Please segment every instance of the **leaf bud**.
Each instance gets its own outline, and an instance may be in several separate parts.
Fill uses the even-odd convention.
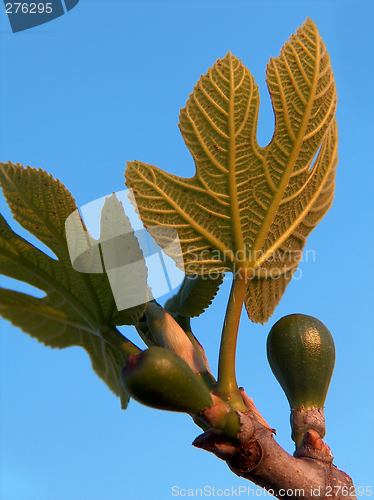
[[[188,364],[195,373],[201,373],[209,371],[204,361],[205,355],[202,345],[197,342],[196,349],[193,344],[183,329],[171,315],[161,307],[156,304],[151,302],[147,306],[145,314],[147,319],[147,323],[154,339],[158,346],[167,348],[174,352]],[[196,350],[199,349],[200,353]]]

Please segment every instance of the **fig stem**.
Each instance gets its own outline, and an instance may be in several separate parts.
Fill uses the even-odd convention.
[[[247,411],[240,394],[236,380],[235,365],[237,339],[241,313],[247,287],[247,275],[244,268],[234,273],[233,281],[225,317],[222,334],[220,348],[218,370],[218,379],[216,387],[213,392],[230,404],[231,407],[239,411]]]
[[[139,354],[143,351],[140,349],[128,339],[123,335],[120,332],[116,327],[111,326],[107,326],[100,329],[100,335],[103,340],[110,345],[119,352],[127,357],[131,355],[135,355]]]

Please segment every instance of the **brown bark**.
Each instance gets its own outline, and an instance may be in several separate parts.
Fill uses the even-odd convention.
[[[237,412],[240,419],[241,427],[236,439],[231,439],[220,430],[212,429],[197,437],[192,445],[211,452],[220,458],[226,461],[230,469],[237,475],[245,478],[264,488],[279,499],[285,498],[311,500],[320,500],[332,498],[342,500],[352,500],[356,499],[354,486],[350,477],[333,465],[333,456],[329,447],[322,440],[317,431],[310,429],[304,435],[301,445],[296,453],[292,456],[279,446],[274,437],[273,432],[258,416],[258,412],[252,409],[246,412]]]

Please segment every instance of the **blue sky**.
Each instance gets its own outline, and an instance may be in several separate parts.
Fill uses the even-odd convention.
[[[250,69],[260,89],[259,143],[264,146],[271,139],[274,120],[265,81],[265,66],[308,15],[316,24],[330,54],[338,92],[339,162],[334,206],[307,240],[308,257],[300,265],[301,274],[289,286],[273,316],[265,326],[253,325],[243,313],[237,355],[238,379],[271,426],[277,429],[277,441],[292,454],[287,400],[267,365],[265,345],[269,329],[282,315],[298,312],[315,316],[325,323],[334,336],[337,354],[336,366],[326,403],[327,442],[332,449],[336,465],[352,476],[357,486],[373,486],[374,475],[372,466],[374,398],[373,329],[374,319],[373,260],[373,113],[372,83],[374,78],[372,25],[374,5],[371,1],[228,1],[193,0],[157,1],[106,1],[83,0],[67,14],[47,24],[13,35],[4,9],[0,9],[1,79],[0,118],[1,122],[0,159],[44,169],[63,182],[80,206],[124,188],[125,162],[136,159],[159,166],[169,172],[189,178],[194,172],[193,162],[177,127],[179,113],[200,76],[229,50]],[[187,416],[152,410],[132,401],[126,412],[121,411],[119,401],[93,373],[87,354],[79,348],[57,351],[45,347],[1,320],[1,498],[5,500],[156,499],[172,498],[172,487],[187,488],[256,486],[233,475],[221,460],[190,445],[200,431]],[[225,281],[214,303],[204,316],[193,321],[194,332],[205,347],[212,369],[216,369],[219,339],[230,283]],[[1,199],[1,212],[10,220],[8,208]],[[134,340],[132,329],[123,330]]]

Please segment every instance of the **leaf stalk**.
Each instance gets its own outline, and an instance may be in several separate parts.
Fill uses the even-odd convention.
[[[218,371],[218,381],[214,393],[229,403],[231,407],[239,411],[246,411],[246,407],[241,397],[236,379],[235,366],[237,339],[241,313],[247,287],[248,276],[245,269],[241,269],[233,273],[233,281],[229,299],[222,333],[219,358]]]
[[[136,355],[141,353],[142,351],[134,344],[131,341],[121,334],[117,328],[112,326],[100,328],[100,335],[102,339],[122,354],[124,354],[127,358],[131,355]]]

